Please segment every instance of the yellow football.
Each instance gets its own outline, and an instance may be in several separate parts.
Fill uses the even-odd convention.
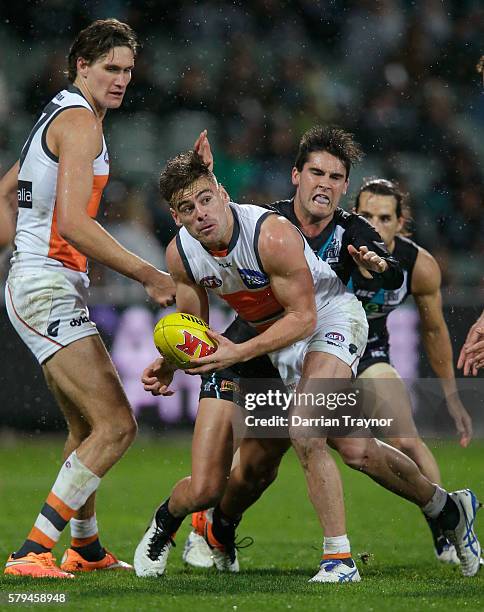
[[[163,356],[179,368],[185,369],[190,367],[190,360],[206,356],[214,352],[218,345],[207,336],[206,332],[209,328],[203,319],[184,313],[172,313],[160,319],[154,328],[154,344]]]

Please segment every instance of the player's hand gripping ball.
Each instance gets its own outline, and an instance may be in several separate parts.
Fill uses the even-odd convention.
[[[217,347],[216,343],[207,336],[206,331],[210,328],[202,319],[189,314],[181,313],[172,313],[159,320],[154,330],[154,343],[161,354],[170,362],[182,369],[190,368],[190,360],[213,354]]]

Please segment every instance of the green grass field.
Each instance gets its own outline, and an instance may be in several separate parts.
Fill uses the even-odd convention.
[[[177,535],[178,546],[171,553],[166,575],[159,579],[140,579],[125,573],[82,575],[71,581],[35,581],[2,577],[0,592],[0,610],[13,609],[6,602],[6,594],[14,592],[66,592],[68,604],[52,606],[42,605],[42,609],[107,610],[219,610],[240,612],[258,610],[457,610],[484,610],[484,572],[472,579],[463,579],[458,569],[439,566],[433,557],[430,534],[418,509],[381,489],[366,477],[343,467],[348,526],[354,554],[372,553],[368,565],[359,564],[363,580],[360,584],[340,585],[311,585],[306,582],[315,572],[318,563],[321,533],[307,498],[303,475],[291,451],[284,461],[278,480],[254,508],[249,511],[239,529],[239,536],[251,535],[255,545],[240,552],[242,572],[237,576],[186,569],[181,560],[184,539],[189,529],[188,519]],[[189,438],[140,439],[121,462],[104,479],[98,497],[98,519],[103,544],[123,559],[131,561],[134,550],[157,503],[169,493],[172,483],[190,472]],[[0,442],[0,555],[4,558],[23,541],[55,478],[62,446],[62,439],[2,438]],[[484,498],[484,444],[474,443],[467,451],[450,444],[433,446],[448,488],[470,486]],[[68,540],[65,533],[55,553],[60,557]],[[484,540],[484,511],[477,531]]]

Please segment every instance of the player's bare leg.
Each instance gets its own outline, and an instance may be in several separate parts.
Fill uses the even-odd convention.
[[[290,427],[291,441],[305,473],[309,495],[317,514],[324,532],[323,557],[320,571],[312,580],[321,582],[342,580],[340,574],[347,574],[345,581],[360,581],[358,571],[351,557],[350,544],[346,534],[346,526],[342,484],[338,469],[330,453],[324,438],[300,437],[298,428]],[[310,352],[305,356],[301,382],[297,388],[297,393],[305,393],[308,385],[314,384],[314,379],[351,379],[351,368],[345,363],[334,355],[320,352]],[[297,406],[292,414],[297,414]]]
[[[106,570],[120,569],[127,570],[133,569],[131,565],[117,559],[113,554],[102,547],[99,539],[95,508],[96,491],[94,491],[70,521],[71,535],[71,544],[64,554],[62,560],[61,568],[67,571],[92,571],[101,569]],[[64,448],[64,459],[66,460],[73,451],[80,447],[84,440],[88,438],[92,431],[92,427],[77,407],[56,383],[49,371],[45,367],[44,372],[47,383],[63,413],[68,427],[68,435]]]
[[[232,418],[233,412],[233,403],[228,401],[204,398],[200,400],[194,431],[192,443],[192,471],[190,476],[178,482],[171,493],[168,509],[172,515],[178,518],[183,518],[192,512],[214,506],[222,497],[228,482],[232,462],[233,452]]]
[[[278,469],[282,458],[290,446],[290,441],[284,438],[276,439],[244,438],[240,444],[238,461],[233,464],[226,490],[219,506],[222,514],[234,520],[240,519],[243,513],[260,498],[263,493],[277,477]]]
[[[48,381],[69,401],[73,413],[78,415],[70,420],[79,423],[82,418],[90,427],[89,434],[69,456],[60,471],[53,488],[24,544],[7,562],[6,573],[15,574],[22,570],[20,560],[25,559],[25,570],[30,571],[28,565],[36,565],[36,558],[52,563],[51,551],[68,522],[96,490],[103,474],[122,456],[136,435],[136,423],[114,367],[102,342],[96,334],[74,342],[52,356],[43,366]],[[75,444],[75,439],[72,435],[69,443]],[[38,575],[46,575],[40,567]],[[67,576],[71,576],[70,572],[63,572]]]
[[[169,552],[174,543],[174,535],[185,517],[190,513],[215,506],[220,500],[226,488],[230,473],[233,455],[233,443],[232,422],[234,406],[230,401],[208,398],[204,398],[200,400],[192,441],[192,475],[179,481],[173,489],[170,497],[157,509],[151,523],[137,547],[134,559],[135,570],[138,576],[158,576],[164,573]],[[223,546],[211,532],[211,525],[206,537],[213,550],[213,556],[216,563],[219,551],[220,561],[225,565]],[[226,568],[230,571],[238,571],[238,564],[235,555]]]
[[[440,471],[434,456],[419,435],[413,419],[411,403],[406,388],[397,371],[389,363],[376,363],[365,370],[358,378],[365,380],[365,385],[371,385],[372,394],[376,399],[372,415],[378,418],[387,418],[390,412],[398,426],[397,430],[403,435],[386,439],[388,443],[402,452],[414,461],[423,475],[433,483],[440,485],[441,481]],[[427,518],[427,522],[431,531],[437,559],[445,563],[459,563],[454,547],[446,539],[436,522]],[[380,383],[381,380],[390,381],[390,384]]]

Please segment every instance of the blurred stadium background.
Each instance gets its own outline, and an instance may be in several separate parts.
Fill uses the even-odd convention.
[[[290,173],[301,133],[317,122],[336,123],[355,134],[367,154],[362,164],[352,172],[350,194],[342,204],[350,210],[352,197],[364,176],[378,175],[397,180],[411,195],[414,238],[437,258],[442,268],[445,311],[455,348],[460,347],[484,300],[484,217],[483,213],[484,107],[483,90],[475,67],[481,53],[484,7],[478,0],[386,0],[324,1],[310,0],[194,1],[45,0],[1,4],[0,19],[0,172],[5,172],[15,161],[39,111],[64,84],[65,58],[74,35],[93,19],[113,16],[129,23],[138,33],[143,46],[122,109],[109,113],[104,125],[111,158],[111,175],[99,220],[127,247],[164,269],[164,248],[176,231],[168,212],[157,196],[157,177],[165,161],[180,150],[190,148],[199,132],[206,127],[215,153],[216,173],[235,201],[261,203],[292,196]],[[190,424],[196,407],[198,384],[192,377],[180,375],[178,392],[172,399],[147,398],[137,381],[142,367],[155,356],[150,334],[158,314],[145,300],[143,291],[127,280],[93,264],[91,311],[107,342],[144,430],[157,430]],[[4,307],[0,302],[1,348],[0,427],[47,431],[64,425],[48,394],[36,362],[9,326]],[[410,304],[393,317],[393,356],[402,374],[409,379],[430,374],[419,344],[417,315]],[[231,314],[217,308],[211,326],[221,330]],[[1,253],[0,277],[7,275],[9,251]]]

